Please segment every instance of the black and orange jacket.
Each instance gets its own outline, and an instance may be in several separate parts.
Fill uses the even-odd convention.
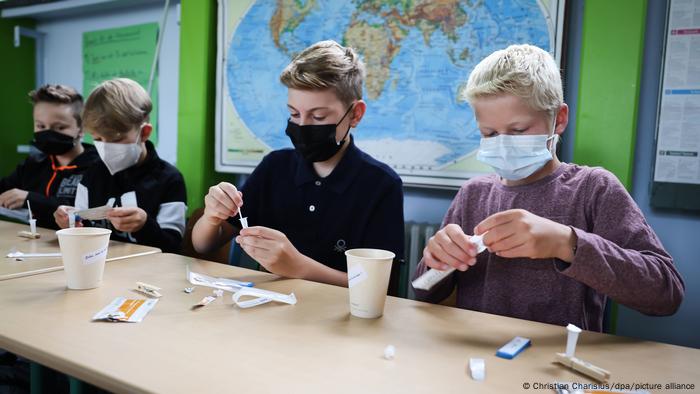
[[[38,226],[48,228],[58,228],[53,217],[53,213],[59,205],[74,205],[76,191],[84,172],[100,160],[95,148],[89,144],[83,144],[84,152],[73,160],[69,165],[60,166],[53,156],[48,156],[41,153],[32,154],[23,162],[17,166],[14,172],[0,179],[0,193],[16,188],[22,190],[28,191],[27,199],[31,205],[33,215],[37,220]]]

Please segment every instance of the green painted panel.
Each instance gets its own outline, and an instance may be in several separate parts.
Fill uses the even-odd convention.
[[[632,185],[636,126],[643,54],[647,0],[590,0],[585,2],[584,8],[577,120],[574,148],[574,163],[592,166],[602,166],[615,174],[629,191]],[[613,302],[610,313],[610,331],[615,334],[617,327],[617,304]]]
[[[584,7],[578,106],[574,154],[574,162],[580,164],[602,166],[614,173],[627,188],[631,187],[640,81],[644,43],[647,0],[590,0],[585,2]]]
[[[215,115],[216,35],[216,1],[181,0],[180,46],[180,64],[177,166],[184,176],[188,194],[188,206],[191,211],[203,205],[203,198],[209,186],[224,176],[214,172]]]
[[[36,25],[34,21],[25,19],[0,19],[0,52],[7,61],[0,62],[0,83],[2,94],[2,104],[0,108],[0,127],[2,134],[2,142],[0,146],[0,177],[8,175],[16,166],[20,162],[26,158],[26,154],[17,154],[17,144],[28,144],[32,137],[33,129],[32,106],[27,93],[35,88],[35,45],[33,39],[22,37],[20,47],[15,48],[13,44],[14,25],[32,28]]]

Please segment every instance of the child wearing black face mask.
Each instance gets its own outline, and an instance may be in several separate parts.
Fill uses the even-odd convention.
[[[355,51],[332,41],[322,41],[311,46],[297,55],[281,74],[280,82],[288,88],[288,119],[285,132],[295,148],[272,151],[261,161],[240,190],[230,183],[223,182],[210,188],[205,200],[205,211],[194,227],[192,238],[194,248],[203,253],[235,236],[236,245],[270,272],[286,277],[299,278],[342,286],[348,285],[345,251],[356,248],[376,248],[392,251],[399,260],[403,256],[404,230],[402,181],[392,169],[360,150],[355,144],[350,130],[359,124],[367,107],[362,98],[364,67]],[[389,288],[389,294],[397,294],[399,264],[394,262]],[[241,207],[251,227],[241,229],[237,222]]]
[[[84,171],[99,159],[95,149],[92,145],[81,143],[83,132],[81,126],[82,96],[73,88],[62,85],[45,85],[28,94],[33,104],[34,134],[30,156],[10,174],[0,179],[0,206],[10,209],[26,207],[28,201],[40,227],[57,228],[52,214],[59,205],[73,205],[77,187]]]

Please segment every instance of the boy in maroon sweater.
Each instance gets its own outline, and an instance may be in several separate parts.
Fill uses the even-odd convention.
[[[457,307],[560,325],[571,323],[588,330],[601,331],[607,296],[619,303],[649,315],[671,315],[678,309],[684,294],[684,284],[669,255],[635,203],[615,176],[604,169],[559,162],[555,152],[556,143],[568,124],[568,106],[564,103],[560,73],[553,58],[542,49],[528,45],[515,45],[493,53],[479,63],[471,73],[463,95],[473,108],[482,136],[477,159],[493,167],[497,174],[472,179],[464,184],[453,201],[444,219],[442,229],[429,240],[416,273],[416,278],[429,268],[441,270],[456,268],[451,275],[428,291],[415,290],[418,299],[433,302],[442,301],[457,287]],[[467,234],[482,235],[488,250],[479,254]]]

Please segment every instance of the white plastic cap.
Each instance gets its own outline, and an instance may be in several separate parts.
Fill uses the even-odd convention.
[[[394,359],[396,350],[394,346],[393,345],[389,345],[384,349],[384,353],[383,356],[386,360],[390,360]]]
[[[470,373],[473,379],[477,381],[483,381],[485,378],[485,360],[480,358],[469,358],[469,365]]]

